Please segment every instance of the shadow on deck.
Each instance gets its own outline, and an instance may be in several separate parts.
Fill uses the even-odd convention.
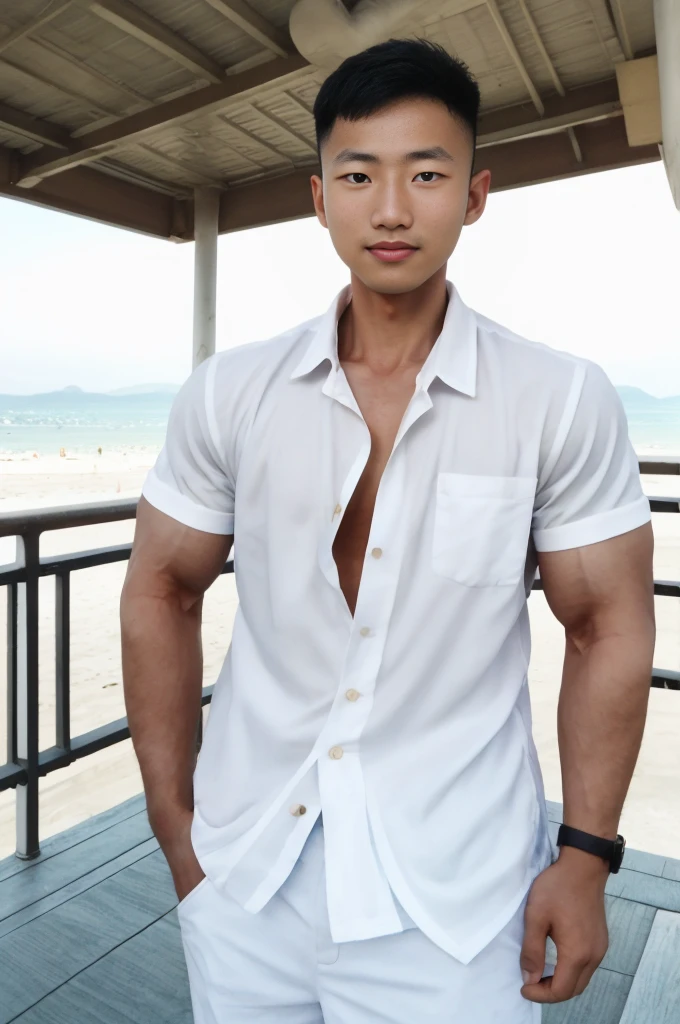
[[[24,862],[12,856],[0,861],[0,1024],[192,1024],[189,989],[176,910],[177,901],[169,869],[148,824],[143,794],[43,842],[40,858]],[[621,872],[609,878],[606,897],[610,937],[608,954],[582,997],[544,1008],[543,1024],[677,1024],[680,1019],[680,861],[628,849]],[[562,805],[548,803],[555,838]]]

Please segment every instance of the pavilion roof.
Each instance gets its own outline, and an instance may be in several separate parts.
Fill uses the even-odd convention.
[[[330,68],[311,63],[297,51],[288,27],[293,0],[99,0],[0,0],[0,193],[164,237],[193,238],[193,189],[207,185],[221,189],[220,232],[312,214],[309,175],[317,169],[312,107],[317,90]],[[490,166],[496,190],[657,159],[658,144],[629,145],[616,76],[616,65],[656,53],[652,0],[416,0],[395,35],[420,35],[436,40],[465,60],[479,82],[482,98],[478,166]],[[345,7],[357,18],[366,0],[345,0]]]

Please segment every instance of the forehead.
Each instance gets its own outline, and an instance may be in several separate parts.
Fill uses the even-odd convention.
[[[389,159],[410,151],[441,146],[454,154],[462,152],[469,154],[472,144],[471,130],[459,116],[452,114],[442,102],[425,97],[413,97],[394,102],[359,120],[336,119],[332,129],[322,147],[324,156],[331,160],[338,151],[346,148],[361,149]]]

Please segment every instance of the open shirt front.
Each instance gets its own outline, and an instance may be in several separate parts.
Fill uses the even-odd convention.
[[[342,594],[331,545],[370,453],[370,435],[337,356],[337,320],[352,296],[348,284],[324,314],[272,339],[216,353],[195,369],[174,400],[164,446],[143,487],[144,498],[161,511],[196,530],[234,535],[235,574],[239,600],[231,644],[217,682],[194,779],[195,811],[191,839],[201,867],[214,884],[253,913],[261,909],[288,876],[318,815],[323,812],[329,917],[333,942],[363,939],[403,930],[392,893],[429,939],[466,964],[509,922],[535,877],[552,861],[543,786],[532,733],[527,674],[530,646],[527,600],[536,571],[536,553],[592,544],[638,527],[651,519],[620,399],[603,371],[591,362],[524,339],[466,307],[450,281],[444,327],[420,371],[378,490],[354,618]]]

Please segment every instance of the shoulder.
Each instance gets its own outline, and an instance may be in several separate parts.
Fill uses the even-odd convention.
[[[553,347],[541,341],[532,340],[513,331],[507,327],[481,314],[476,313],[480,341],[491,349],[495,355],[515,359],[524,366],[532,366],[538,372],[562,374],[561,375],[574,373],[578,367],[584,368],[589,363],[587,359]]]
[[[205,373],[206,389],[205,393],[209,416],[215,434],[222,437],[231,436],[246,430],[256,414],[264,396],[284,385],[298,361],[321,317],[315,317],[272,337],[222,350],[208,357]]]
[[[216,352],[205,361],[213,364],[208,373],[212,376],[217,393],[227,390],[230,394],[242,393],[243,389],[258,388],[285,374],[287,367],[290,374],[295,360],[303,350],[323,316],[317,316],[269,338],[243,344]]]
[[[599,364],[587,358],[523,336],[481,314],[476,313],[481,357],[493,364],[497,364],[507,385],[515,384],[525,394],[527,389],[541,388],[542,393],[574,403],[607,395],[618,400],[615,388],[605,371]]]

